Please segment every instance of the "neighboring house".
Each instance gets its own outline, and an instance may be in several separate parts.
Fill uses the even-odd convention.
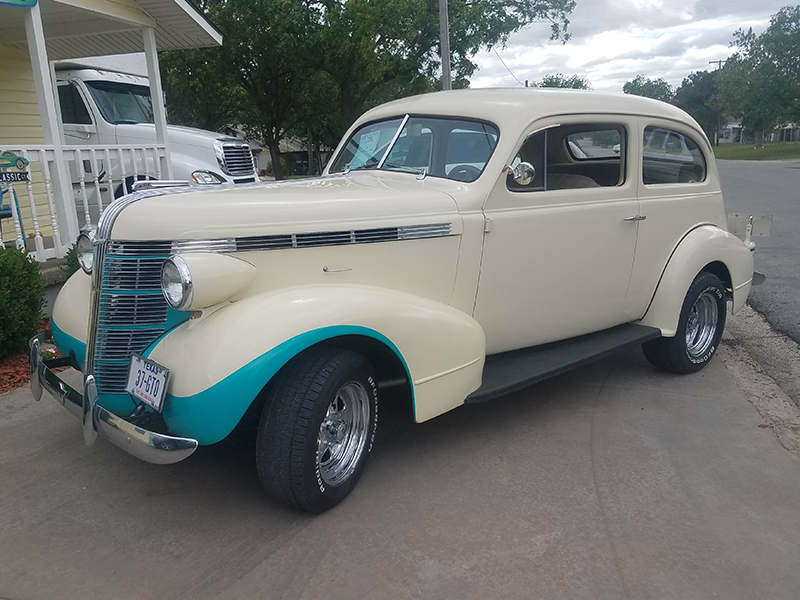
[[[80,226],[75,208],[70,177],[78,165],[95,166],[83,172],[102,173],[103,162],[112,163],[119,157],[140,154],[158,158],[159,171],[166,178],[172,176],[157,52],[163,50],[221,45],[222,36],[188,0],[40,0],[33,7],[0,4],[0,153],[10,152],[28,162],[21,171],[14,165],[0,168],[0,244],[28,248],[40,262],[63,255],[77,237]],[[59,130],[58,104],[54,92],[54,72],[50,61],[143,52],[144,50],[154,106],[157,142],[140,147],[102,146],[67,147]],[[102,184],[95,176],[81,183],[99,188]]]

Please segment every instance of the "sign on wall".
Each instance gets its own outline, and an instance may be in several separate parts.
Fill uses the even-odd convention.
[[[18,6],[27,7],[31,7],[36,4],[37,0],[0,0],[0,4]]]

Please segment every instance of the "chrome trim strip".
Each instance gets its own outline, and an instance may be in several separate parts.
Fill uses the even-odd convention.
[[[104,235],[100,239],[96,240],[95,245],[94,267],[92,277],[89,328],[86,350],[85,365],[84,374],[94,376],[95,370],[97,337],[100,320],[101,303],[100,300],[102,285],[102,279],[105,269],[105,260],[108,244]]]
[[[218,239],[196,240],[176,240],[171,243],[172,254],[184,252],[210,252],[221,253],[319,247],[410,240],[452,236],[452,222],[355,230],[282,234]],[[160,240],[149,242],[155,246],[170,243]],[[143,244],[142,253],[148,253]]]
[[[376,169],[380,170],[384,164],[402,131],[409,119],[411,115],[406,114],[403,119],[400,125],[396,131],[393,137],[376,168]]]

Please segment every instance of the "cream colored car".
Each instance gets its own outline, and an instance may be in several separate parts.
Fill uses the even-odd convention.
[[[42,361],[38,338],[32,341],[32,386],[38,398],[44,388],[82,419],[85,440],[92,445],[98,434],[144,460],[161,464],[183,460],[199,445],[214,444],[236,431],[257,430],[257,470],[266,489],[279,499],[306,510],[323,511],[339,502],[354,488],[373,446],[382,402],[403,402],[412,408],[415,421],[425,421],[461,405],[491,399],[622,348],[642,344],[647,358],[657,367],[685,374],[702,368],[715,355],[728,311],[743,307],[753,280],[753,249],[727,231],[719,178],[710,146],[696,122],[673,106],[632,96],[575,91],[517,89],[443,92],[391,102],[366,113],[346,134],[322,178],[245,186],[142,190],[120,199],[106,209],[96,233],[79,239],[81,270],[66,283],[53,310],[53,333],[64,359]],[[681,152],[643,156],[643,143],[656,130],[681,137]],[[66,363],[80,368],[85,376],[83,392],[68,387],[51,369]]]

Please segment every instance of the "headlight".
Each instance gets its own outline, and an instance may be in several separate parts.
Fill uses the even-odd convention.
[[[219,166],[223,172],[227,173],[223,144],[222,140],[215,140],[213,143],[215,153]]]
[[[191,176],[193,180],[197,183],[202,185],[219,184],[225,183],[224,179],[218,175],[210,171],[204,170],[198,170],[193,172]]]
[[[80,233],[76,243],[76,256],[79,264],[83,271],[88,274],[92,273],[94,257],[94,244],[95,236],[92,231]]]
[[[256,268],[251,264],[238,258],[222,254],[202,252],[187,252],[179,255],[173,255],[163,263],[161,274],[162,291],[169,305],[178,310],[200,310],[220,303],[234,296],[251,283],[256,274]]]
[[[182,258],[176,255],[169,258],[163,263],[161,273],[161,284],[163,293],[169,305],[173,308],[178,310],[182,310],[189,306],[192,300],[193,290],[191,275],[188,267]]]

